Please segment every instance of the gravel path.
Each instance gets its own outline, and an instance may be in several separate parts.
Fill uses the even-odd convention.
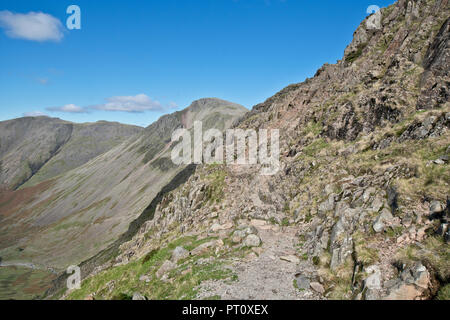
[[[286,227],[281,230],[277,227],[269,226],[258,227],[259,235],[263,242],[262,248],[257,248],[260,252],[259,256],[253,253],[249,254],[245,260],[237,260],[227,267],[233,271],[238,277],[238,281],[206,281],[200,285],[198,297],[200,299],[218,295],[224,300],[244,299],[255,300],[277,300],[281,299],[286,300],[297,300],[318,299],[319,297],[311,288],[301,291],[293,286],[296,274],[303,274],[307,276],[313,275],[315,272],[314,266],[310,263],[300,258],[296,250],[297,238],[295,234],[298,228]],[[287,262],[285,259],[292,260]],[[297,255],[297,261],[294,260]]]

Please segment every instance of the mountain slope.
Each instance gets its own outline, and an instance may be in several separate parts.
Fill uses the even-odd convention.
[[[122,245],[120,254],[111,261],[99,267],[84,281],[81,289],[66,293],[65,299],[117,299],[138,293],[152,299],[202,299],[206,298],[249,299],[428,299],[437,297],[447,299],[450,274],[448,232],[450,170],[448,160],[450,155],[449,50],[449,5],[447,0],[399,1],[381,11],[381,29],[369,29],[365,20],[355,32],[353,41],[345,51],[343,60],[334,65],[325,64],[312,79],[288,87],[254,108],[239,121],[236,127],[244,129],[276,128],[280,130],[281,169],[275,176],[261,176],[259,165],[248,166],[200,165],[187,182],[163,197],[156,207],[153,219],[143,224],[132,240]]]
[[[104,122],[77,124],[54,118],[42,117],[26,117],[7,121],[0,122],[0,169],[0,185],[14,189],[20,186],[31,186],[71,170],[83,164],[119,144],[128,138],[139,133],[143,128],[116,123]]]
[[[31,187],[3,194],[0,199],[1,213],[0,256],[6,261],[23,261],[54,268],[59,271],[71,264],[76,264],[94,255],[112,243],[129,228],[129,224],[143,212],[162,188],[187,166],[174,166],[170,158],[171,136],[175,129],[184,127],[189,129],[195,120],[203,121],[205,130],[208,123],[227,128],[239,117],[245,113],[246,109],[239,105],[217,99],[203,99],[195,102],[185,110],[164,116],[144,130],[139,136],[131,138],[83,165],[53,179]]]

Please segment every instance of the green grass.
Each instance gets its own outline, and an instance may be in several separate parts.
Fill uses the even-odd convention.
[[[316,140],[315,140],[310,144],[303,149],[303,152],[308,156],[312,157],[314,156],[322,150],[329,146],[325,139],[321,138]]]
[[[367,246],[368,240],[363,233],[358,231],[354,233],[353,237],[355,245],[356,260],[366,266],[373,264],[379,260],[378,251],[377,249]]]
[[[422,247],[412,244],[401,250],[397,255],[396,260],[407,265],[416,262],[425,262],[435,270],[439,278],[443,281],[450,279],[450,246],[443,241],[442,237],[430,237],[422,243]]]
[[[367,45],[367,43],[363,43],[359,45],[356,50],[352,52],[347,55],[345,60],[348,62],[352,63],[358,59],[362,54],[364,49]]]
[[[155,274],[164,261],[170,258],[173,250],[178,246],[183,246],[186,250],[191,250],[201,244],[214,238],[207,238],[198,240],[194,237],[184,237],[168,244],[165,248],[152,250],[148,255],[138,260],[133,261],[125,265],[111,268],[93,277],[83,281],[81,289],[74,291],[69,294],[68,298],[76,300],[83,299],[91,293],[95,293],[95,299],[115,299],[120,300],[129,298],[135,292],[139,292],[148,298],[156,300],[174,299],[178,300],[183,299],[193,299],[197,296],[197,291],[196,287],[206,280],[215,280],[226,279],[232,277],[232,271],[223,268],[224,261],[217,259],[211,262],[205,262],[199,263],[200,259],[209,257],[212,252],[207,252],[201,255],[195,256],[191,256],[185,259],[178,261],[178,266],[173,270],[168,273],[170,280],[166,282],[157,278]],[[138,280],[142,275],[146,275],[151,279],[148,283]],[[109,292],[107,284],[115,281],[114,288]]]
[[[314,136],[316,136],[322,132],[323,128],[322,124],[319,122],[309,121],[311,122],[308,122],[304,130],[305,135],[309,134],[310,133]]]
[[[206,188],[205,195],[206,200],[212,203],[220,203],[223,198],[224,194],[225,181],[226,173],[222,168],[218,166],[214,166],[213,172],[207,175],[206,179],[209,183]]]
[[[438,299],[436,300],[446,300],[446,301],[450,300],[450,284],[447,284],[440,288],[440,289],[436,298]]]

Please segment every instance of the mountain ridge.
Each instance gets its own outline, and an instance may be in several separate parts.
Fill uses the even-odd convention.
[[[57,118],[43,117],[24,117],[0,122],[0,160],[4,164],[0,173],[0,185],[14,189],[24,186],[29,186],[47,180],[77,167],[105,152],[127,138],[139,133],[143,129],[136,126],[125,125],[113,122],[75,123]],[[110,141],[104,141],[105,136],[109,137]]]

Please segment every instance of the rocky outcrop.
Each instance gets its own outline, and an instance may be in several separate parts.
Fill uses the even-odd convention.
[[[435,108],[441,106],[449,101],[450,93],[450,77],[449,73],[450,67],[450,17],[444,23],[435,37],[433,42],[427,51],[423,61],[424,72],[420,81],[421,90],[417,107],[419,109],[424,109]]]

